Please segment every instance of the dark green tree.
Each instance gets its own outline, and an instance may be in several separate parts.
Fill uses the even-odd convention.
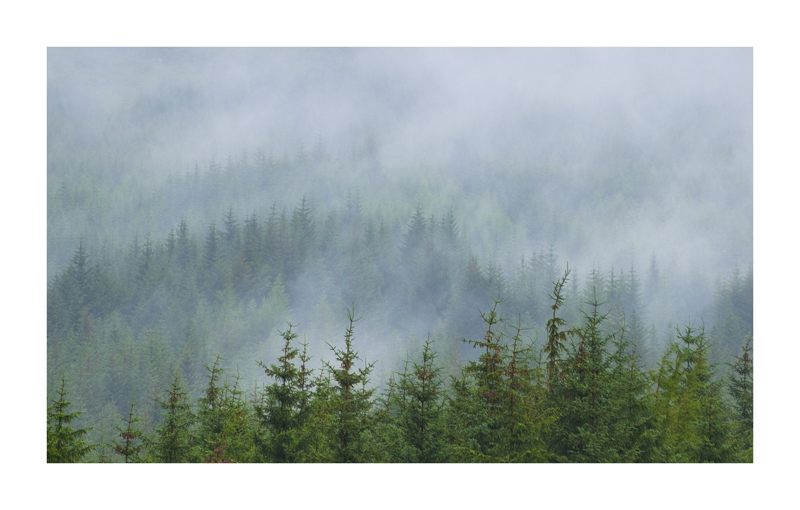
[[[435,362],[437,356],[432,347],[429,336],[423,347],[421,363],[412,362],[413,370],[397,374],[398,380],[390,382],[391,392],[388,400],[390,409],[395,413],[394,421],[399,429],[402,439],[395,457],[391,461],[431,463],[444,461],[443,415],[442,411],[443,401],[443,381],[441,377],[441,368]]]
[[[610,362],[607,349],[608,338],[601,333],[601,324],[607,317],[598,312],[599,304],[596,300],[590,304],[592,310],[591,314],[584,313],[585,326],[572,328],[571,332],[577,341],[572,345],[566,358],[561,362],[558,377],[551,381],[553,393],[551,400],[558,409],[558,418],[553,430],[551,443],[556,460],[563,462],[618,462],[620,452],[614,448],[610,430],[616,410],[613,380],[610,376]]]
[[[311,387],[310,379],[311,371],[306,368],[307,357],[291,344],[298,336],[292,330],[293,324],[289,323],[289,328],[281,334],[284,340],[284,346],[277,365],[267,365],[262,362],[258,363],[269,377],[275,379],[274,383],[264,388],[261,403],[255,406],[263,433],[257,437],[264,458],[271,462],[297,462],[300,458],[297,453],[300,436],[299,431],[307,415]],[[292,360],[299,356],[302,363],[300,368],[296,367]]]
[[[147,447],[156,462],[171,463],[180,463],[188,461],[191,438],[191,429],[195,418],[192,412],[187,393],[180,380],[180,376],[176,374],[165,399],[159,399],[158,402],[163,411],[161,424],[157,426],[153,437],[147,441]]]
[[[742,459],[747,462],[753,462],[753,374],[752,337],[748,335],[741,350],[740,356],[735,357],[735,362],[731,364],[728,379],[728,389],[733,399],[737,438],[742,455]]]
[[[140,421],[140,417],[134,415],[135,402],[129,402],[130,408],[128,416],[125,420],[124,427],[117,426],[121,440],[115,440],[112,445],[112,448],[115,453],[123,458],[125,463],[137,462],[141,460],[139,454],[142,449],[141,442],[142,431],[134,427],[134,424]]]
[[[552,316],[547,322],[547,342],[543,350],[547,357],[547,381],[548,389],[551,390],[553,380],[558,374],[558,363],[560,358],[560,354],[565,348],[565,343],[567,339],[567,331],[562,329],[567,322],[556,314],[564,302],[563,291],[564,286],[568,280],[569,272],[568,266],[564,275],[560,280],[553,283],[553,294],[549,296],[553,302],[551,306]]]
[[[367,450],[366,437],[371,422],[372,396],[375,389],[367,389],[368,379],[374,365],[366,363],[364,369],[356,369],[355,362],[361,359],[353,348],[354,332],[354,323],[360,319],[355,319],[354,306],[346,312],[349,323],[345,336],[345,347],[341,350],[329,345],[339,366],[332,365],[326,362],[325,365],[336,385],[329,405],[333,413],[333,437],[331,442],[333,446],[334,461],[344,463],[369,461],[364,457]]]
[[[67,412],[71,403],[65,399],[70,394],[66,389],[66,378],[62,376],[58,396],[51,403],[47,410],[47,463],[77,463],[94,447],[85,441],[89,428],[82,428],[74,429],[70,424],[81,415],[81,412]]]

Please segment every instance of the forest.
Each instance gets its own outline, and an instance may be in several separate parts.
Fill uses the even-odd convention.
[[[440,124],[435,135],[407,140],[433,100],[447,102],[429,89],[456,90],[450,81],[428,83],[404,51],[387,52],[406,74],[398,81],[376,66],[369,50],[226,51],[54,49],[48,51],[47,312],[47,462],[272,463],[675,462],[753,462],[752,75],[752,52],[698,52],[695,75],[709,55],[751,73],[738,88],[708,91],[710,78],[727,85],[730,73],[667,82],[682,94],[637,97],[649,115],[620,111],[613,82],[591,110],[545,85],[547,71],[529,78],[548,99],[514,115],[500,99],[468,88],[499,112],[496,126],[477,113],[468,130],[454,134]],[[564,62],[597,79],[594,54],[565,52],[537,63]],[[352,94],[366,112],[336,118],[329,104]],[[638,70],[647,59],[634,51],[607,65]],[[453,50],[440,57],[453,69],[466,54]],[[663,60],[667,70],[688,55],[686,50]],[[244,81],[228,81],[233,69],[246,74]],[[624,93],[640,90],[626,81]],[[261,113],[273,124],[258,125]]]

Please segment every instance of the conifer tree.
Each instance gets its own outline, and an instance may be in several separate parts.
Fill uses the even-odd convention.
[[[435,362],[437,356],[432,348],[429,336],[422,349],[422,363],[412,363],[413,371],[406,371],[402,374],[398,374],[399,379],[397,383],[390,383],[390,387],[393,391],[388,400],[390,407],[396,410],[396,422],[401,431],[402,445],[397,460],[404,462],[417,462],[426,463],[443,461],[442,390],[441,368]]]
[[[226,213],[223,224],[225,228],[223,237],[226,249],[226,255],[230,258],[238,250],[239,236],[239,228],[236,216],[233,213],[232,206],[229,206],[228,212]]]
[[[198,429],[194,439],[194,460],[201,460],[208,457],[211,452],[218,448],[224,423],[223,415],[224,409],[223,395],[220,380],[224,370],[219,365],[222,356],[217,354],[214,363],[211,367],[206,366],[208,385],[204,392],[206,396],[199,398],[197,412]]]
[[[141,418],[134,415],[134,409],[136,402],[129,402],[130,408],[128,416],[126,419],[123,427],[117,426],[121,440],[113,441],[113,451],[123,458],[125,463],[137,462],[140,461],[139,453],[142,449],[141,442],[142,431],[134,427],[134,423],[139,422]]]
[[[329,344],[339,367],[324,363],[336,384],[331,401],[334,419],[333,430],[333,439],[334,461],[344,463],[365,461],[364,454],[366,449],[365,440],[362,436],[368,429],[370,422],[371,398],[375,389],[365,389],[374,364],[365,364],[365,369],[355,369],[355,362],[360,359],[357,351],[353,350],[354,330],[354,323],[360,319],[354,319],[354,306],[346,312],[350,324],[345,334],[345,347],[342,351]]]
[[[568,280],[569,273],[569,269],[567,266],[564,276],[553,284],[553,293],[550,297],[553,303],[550,307],[553,313],[552,318],[547,321],[547,342],[543,350],[548,359],[547,372],[547,380],[548,390],[552,389],[553,380],[558,374],[558,362],[560,358],[560,353],[564,350],[567,337],[567,332],[559,329],[566,325],[566,321],[557,315],[557,311],[563,304],[563,288]]]
[[[738,456],[734,439],[732,418],[723,398],[721,381],[715,379],[714,367],[708,362],[709,346],[702,329],[698,331],[687,325],[683,331],[677,330],[678,342],[672,344],[662,360],[656,378],[656,397],[654,403],[654,411],[665,430],[662,461],[687,462],[734,462]]]
[[[614,349],[610,354],[610,374],[613,402],[608,411],[611,415],[611,442],[619,453],[619,462],[635,462],[648,455],[653,448],[652,439],[655,435],[653,431],[655,424],[652,419],[652,402],[649,395],[650,383],[649,377],[642,369],[642,362],[636,341],[627,331],[627,324],[611,335]]]
[[[147,441],[148,448],[152,454],[155,461],[166,463],[179,463],[188,461],[191,436],[191,429],[195,418],[191,411],[191,406],[188,400],[188,395],[181,383],[179,374],[175,376],[165,400],[159,399],[158,402],[163,411],[162,423],[156,427],[154,436]]]
[[[52,403],[47,410],[47,463],[77,463],[94,447],[87,443],[85,439],[90,428],[85,428],[74,429],[70,424],[82,414],[81,412],[67,412],[71,403],[65,399],[70,394],[66,389],[66,377],[62,376],[57,398],[51,401]]]
[[[210,463],[250,462],[253,458],[254,445],[250,433],[251,418],[237,376],[232,387],[227,380],[222,381],[224,371],[220,365],[221,357],[218,353],[212,366],[206,366],[209,381],[204,396],[198,400],[197,413],[197,428],[193,438],[192,461]]]
[[[609,374],[610,362],[607,350],[608,338],[601,333],[601,325],[608,315],[601,315],[598,311],[599,304],[596,299],[589,304],[592,309],[591,315],[584,312],[584,326],[570,330],[577,340],[567,358],[562,362],[559,377],[552,386],[558,409],[558,420],[555,427],[552,442],[556,459],[562,462],[615,462],[619,460],[619,452],[613,448],[610,426],[617,410],[613,404],[613,385]]]
[[[222,276],[220,269],[221,254],[220,243],[220,237],[216,229],[214,221],[212,222],[207,233],[206,237],[201,277],[200,283],[206,290],[206,296],[210,301],[214,299],[217,291],[221,290],[223,285]]]
[[[461,377],[453,379],[446,412],[448,447],[450,460],[461,462],[536,462],[545,460],[548,456],[542,435],[551,420],[544,404],[545,389],[542,383],[542,372],[532,366],[532,345],[523,345],[521,324],[517,326],[509,343],[505,334],[506,324],[496,311],[500,300],[495,299],[493,309],[480,315],[487,327],[483,341],[461,340],[483,351],[477,362],[471,361],[462,369]]]
[[[479,313],[486,326],[486,331],[482,340],[469,340],[465,338],[460,341],[482,350],[477,362],[471,360],[462,370],[460,379],[453,379],[452,389],[454,393],[449,404],[449,438],[452,450],[451,454],[456,461],[485,462],[496,460],[497,448],[505,434],[504,421],[503,377],[505,370],[504,347],[501,343],[502,331],[496,330],[503,321],[496,311],[500,300],[494,299],[493,308],[487,313]]]
[[[186,222],[185,218],[182,218],[178,227],[176,245],[176,260],[180,269],[185,269],[194,263],[194,261],[196,254],[196,247],[193,239],[190,234],[187,222]]]
[[[553,420],[552,415],[545,405],[547,393],[546,387],[541,384],[543,375],[540,363],[533,367],[532,344],[522,345],[522,330],[521,321],[518,317],[517,325],[512,327],[514,331],[511,344],[507,349],[507,362],[505,367],[504,410],[506,431],[499,451],[505,462],[544,462],[550,457],[544,439]]]
[[[661,277],[659,268],[655,253],[653,253],[651,257],[650,265],[648,269],[645,290],[645,297],[647,304],[651,303],[660,291],[661,281]]]
[[[306,368],[307,356],[300,354],[298,349],[292,346],[292,341],[298,337],[292,330],[293,324],[289,323],[289,329],[280,333],[284,340],[284,346],[277,365],[266,366],[262,361],[258,363],[269,377],[275,379],[274,383],[263,389],[263,402],[255,407],[265,434],[259,437],[259,442],[266,459],[272,462],[294,462],[299,460],[297,454],[299,435],[298,431],[302,426],[308,410],[307,406],[310,395],[310,379],[311,371]],[[292,360],[299,356],[302,364],[299,370]]]
[[[733,400],[737,431],[737,440],[743,455],[743,460],[747,462],[753,462],[753,360],[751,352],[752,337],[748,336],[742,348],[740,356],[735,357],[735,362],[731,365],[728,380],[728,388]]]

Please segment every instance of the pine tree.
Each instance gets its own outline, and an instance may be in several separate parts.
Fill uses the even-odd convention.
[[[223,419],[224,405],[220,378],[224,371],[219,365],[222,356],[217,353],[213,366],[205,366],[207,373],[208,385],[204,391],[205,395],[198,400],[197,413],[198,430],[194,438],[194,460],[208,458],[210,452],[214,451],[218,446],[222,433],[224,421]]]
[[[652,443],[654,423],[652,419],[652,402],[650,398],[650,381],[647,373],[642,370],[642,362],[635,336],[627,332],[627,324],[612,334],[611,339],[614,348],[610,355],[610,380],[612,401],[608,412],[611,416],[610,433],[612,444],[619,453],[619,462],[638,462],[643,456],[648,457],[654,447]]]
[[[216,229],[214,221],[212,222],[207,233],[206,237],[203,262],[200,284],[206,289],[206,296],[209,300],[213,300],[216,296],[217,291],[221,290],[223,285],[222,275],[220,270],[221,264],[221,259],[220,238]]]
[[[741,350],[741,355],[736,357],[735,362],[731,364],[728,379],[728,388],[733,399],[737,433],[737,440],[740,449],[743,453],[743,461],[748,462],[753,462],[753,378],[752,337],[748,336]]]
[[[523,345],[522,336],[524,329],[520,324],[512,328],[515,332],[509,341],[505,332],[507,325],[497,311],[500,300],[495,300],[491,312],[480,314],[486,326],[486,333],[481,341],[461,340],[483,351],[477,361],[471,361],[461,370],[461,377],[453,379],[447,402],[446,416],[449,460],[460,462],[539,462],[548,459],[543,434],[551,421],[545,402],[546,389],[542,382],[542,371],[532,366],[532,345]]]
[[[406,371],[402,374],[398,374],[398,383],[390,383],[390,387],[394,390],[389,399],[389,406],[394,409],[397,415],[395,421],[400,429],[402,437],[402,446],[396,460],[404,462],[417,462],[426,463],[443,461],[442,396],[442,388],[441,369],[435,362],[437,356],[432,348],[429,336],[422,349],[422,363],[412,363],[413,371]]]
[[[427,231],[426,221],[420,205],[417,205],[415,213],[411,220],[407,231],[404,237],[402,252],[404,262],[412,265],[416,262],[415,259],[416,250],[423,246],[424,242],[427,237]]]
[[[540,362],[534,368],[532,356],[533,345],[522,345],[522,330],[521,321],[518,317],[517,325],[512,327],[514,331],[511,345],[507,347],[507,361],[505,369],[504,405],[505,425],[506,432],[499,448],[505,462],[542,462],[550,459],[544,439],[554,418],[546,407],[547,388],[541,384],[543,375]]]
[[[140,461],[139,453],[142,449],[141,442],[142,431],[133,427],[134,423],[138,422],[142,419],[134,414],[134,409],[136,402],[129,402],[130,408],[128,416],[125,420],[124,427],[118,426],[119,436],[122,440],[113,442],[113,451],[124,458],[125,463],[137,462]]]
[[[584,313],[584,326],[570,330],[579,342],[571,346],[571,351],[561,364],[560,376],[553,384],[553,400],[558,408],[558,419],[554,428],[552,443],[556,459],[562,462],[619,462],[619,452],[614,447],[611,435],[611,423],[617,410],[614,405],[613,385],[610,375],[610,362],[607,350],[608,338],[601,333],[601,325],[608,315],[601,315],[598,311],[599,304],[596,299],[589,304],[592,308],[591,314]]]
[[[77,463],[94,447],[87,443],[85,439],[90,428],[84,428],[74,429],[70,424],[82,414],[81,412],[67,412],[71,403],[65,399],[70,394],[66,389],[66,378],[62,375],[60,388],[56,399],[51,400],[52,404],[47,408],[47,463]]]
[[[677,330],[678,342],[672,344],[662,360],[656,378],[656,397],[654,403],[654,414],[665,429],[662,461],[691,462],[731,462],[736,460],[738,454],[734,440],[732,417],[724,401],[722,391],[722,381],[715,379],[714,367],[708,362],[709,346],[702,329],[698,331],[687,325],[683,331]]]
[[[188,394],[181,384],[180,375],[175,375],[174,379],[165,399],[159,399],[158,403],[163,411],[162,423],[156,427],[154,436],[146,442],[156,462],[171,463],[180,463],[189,461],[189,452],[191,437],[191,429],[195,418],[191,410],[191,406],[188,400]]]
[[[239,228],[236,216],[233,213],[232,206],[229,206],[228,212],[226,213],[223,224],[225,228],[223,236],[227,256],[230,260],[235,252],[238,250],[239,238]]]
[[[310,371],[305,368],[306,358],[301,357],[302,366],[299,370],[292,361],[300,355],[299,350],[291,345],[298,336],[292,330],[293,324],[289,323],[289,329],[280,333],[284,340],[284,346],[277,365],[266,366],[262,361],[258,363],[269,377],[275,379],[274,383],[263,389],[263,402],[255,407],[264,433],[258,440],[265,458],[271,462],[295,462],[299,460],[297,453],[299,436],[298,431],[302,426],[307,414],[307,407],[310,391]]]
[[[453,379],[451,387],[453,394],[448,401],[448,441],[450,445],[450,457],[457,462],[489,462],[497,460],[503,454],[497,450],[506,434],[504,419],[504,400],[505,346],[501,344],[502,331],[497,331],[503,321],[496,311],[500,300],[494,299],[493,308],[487,313],[480,312],[480,316],[487,328],[482,340],[470,340],[462,338],[462,342],[482,351],[477,361],[470,361],[462,370],[460,379]]]
[[[192,460],[207,463],[251,462],[253,458],[254,448],[250,430],[251,420],[244,394],[239,385],[239,377],[237,376],[232,386],[226,381],[221,381],[224,371],[220,365],[221,357],[218,353],[212,366],[206,365],[207,375],[209,381],[204,396],[198,400],[197,413],[197,429],[193,439]]]
[[[293,281],[300,273],[305,263],[312,255],[313,249],[316,245],[315,230],[315,226],[312,211],[308,203],[305,195],[303,195],[301,202],[293,211],[288,238],[288,256],[284,261],[286,268],[285,276],[287,277],[287,281]]]
[[[566,325],[566,321],[557,315],[557,311],[563,304],[563,288],[568,280],[569,272],[568,266],[564,275],[560,280],[553,283],[553,294],[549,296],[553,302],[551,309],[553,313],[552,318],[547,321],[547,342],[543,350],[548,357],[547,372],[547,380],[548,390],[552,390],[553,379],[558,376],[558,363],[560,358],[560,354],[565,348],[565,343],[567,339],[567,332],[561,328]]]
[[[344,463],[365,461],[364,454],[366,448],[365,441],[362,435],[368,430],[370,422],[371,398],[375,389],[366,390],[366,385],[369,381],[368,377],[374,365],[365,363],[365,369],[355,369],[355,362],[361,359],[353,348],[354,330],[354,323],[360,319],[354,319],[354,306],[347,313],[349,326],[345,334],[345,347],[342,351],[329,344],[334,356],[339,363],[338,367],[324,363],[336,384],[331,401],[334,419],[333,438],[334,461]]]

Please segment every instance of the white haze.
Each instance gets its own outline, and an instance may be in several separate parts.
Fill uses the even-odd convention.
[[[48,51],[48,143],[50,188],[80,162],[58,159],[61,154],[93,153],[103,161],[99,172],[108,190],[134,176],[151,179],[156,187],[170,173],[210,162],[260,147],[292,155],[302,143],[308,150],[321,136],[335,165],[368,139],[375,143],[381,172],[369,176],[353,171],[342,188],[381,189],[386,197],[406,181],[424,177],[435,187],[455,184],[450,204],[425,203],[423,191],[417,196],[428,215],[453,206],[474,250],[486,258],[499,256],[508,276],[521,255],[531,256],[555,242],[561,264],[570,263],[581,280],[594,264],[604,268],[636,265],[641,275],[653,253],[667,275],[694,279],[700,307],[716,274],[726,274],[734,263],[749,265],[753,250],[753,54],[750,48],[609,49],[455,48],[423,49],[84,49],[53,48]],[[541,182],[544,193],[537,217],[518,216],[503,207],[502,198],[489,198],[482,188],[510,175],[524,183]],[[307,190],[318,204],[342,204],[344,196],[330,196],[309,182],[278,205],[291,209]],[[659,185],[642,196],[615,193],[614,183],[646,174]],[[71,250],[51,257],[50,272],[68,260],[81,228],[49,233],[48,243],[69,235]],[[181,218],[164,218],[154,233],[161,239]],[[236,204],[239,218],[272,202]],[[572,228],[556,233],[551,226],[555,216],[566,216]],[[135,232],[122,224],[118,239],[127,244]],[[608,211],[598,212],[586,204],[608,204]],[[381,211],[380,196],[366,209]],[[217,209],[206,220],[221,222]],[[416,203],[405,205],[409,218]],[[496,183],[512,190],[515,183]],[[208,223],[193,224],[200,232]]]
[[[459,151],[491,161],[512,158],[533,168],[544,163],[557,163],[572,200],[580,200],[594,174],[614,171],[603,165],[604,152],[623,142],[642,156],[641,165],[653,164],[668,175],[668,194],[702,193],[701,209],[689,211],[647,210],[620,227],[637,233],[625,240],[645,255],[669,247],[694,258],[730,262],[731,255],[745,264],[752,255],[752,51],[748,49],[160,49],[50,49],[48,61],[49,108],[64,108],[70,125],[49,127],[63,142],[96,150],[100,147],[125,159],[124,170],[162,174],[179,162],[205,161],[260,144],[291,151],[303,141],[308,148],[320,134],[332,152],[345,154],[368,134],[377,138],[381,161],[390,170],[431,161],[443,164],[441,171],[457,172]],[[595,254],[569,253],[580,260],[601,259],[597,245],[568,248]],[[726,222],[732,211],[740,224],[741,233]],[[547,240],[531,239],[528,251]],[[566,212],[577,205],[569,202],[559,207]],[[718,226],[703,230],[709,221]]]

